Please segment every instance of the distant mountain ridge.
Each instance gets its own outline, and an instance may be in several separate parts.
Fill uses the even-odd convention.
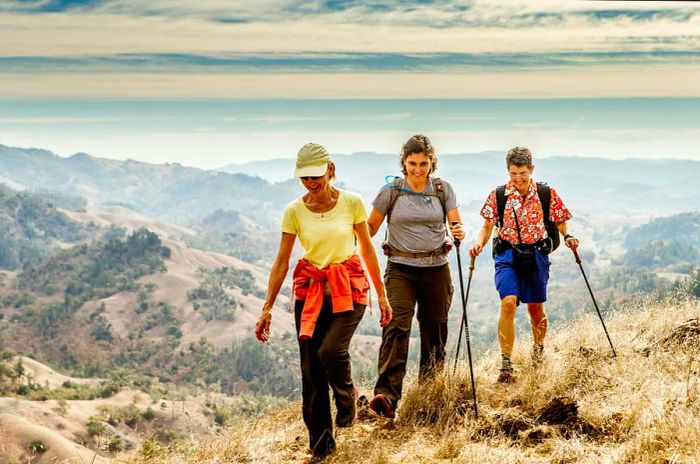
[[[673,159],[649,160],[632,158],[623,160],[561,156],[542,158],[537,158],[535,153],[535,165],[534,178],[538,181],[544,181],[557,188],[568,204],[594,211],[606,206],[625,210],[629,212],[640,211],[664,215],[697,209],[695,205],[700,201],[700,185],[695,181],[696,173],[700,171],[700,161]],[[492,189],[507,181],[504,152],[486,151],[480,153],[439,155],[436,176],[443,177],[455,187],[464,214],[465,207],[478,208]],[[362,152],[349,155],[333,155],[337,168],[337,177],[349,186],[364,193],[367,200],[373,198],[388,176],[401,175],[398,163],[399,156]],[[276,159],[224,166],[220,169],[230,173],[243,173],[272,181],[281,181],[292,177],[294,161],[290,159]]]
[[[302,187],[292,178],[294,161],[290,159],[255,161],[241,165],[230,165],[224,168],[233,172],[207,171],[174,163],[157,165],[131,160],[121,161],[98,158],[82,153],[64,158],[45,150],[13,148],[0,145],[0,178],[32,190],[49,189],[66,195],[84,197],[96,203],[121,205],[150,216],[181,224],[200,219],[218,209],[236,211],[267,227],[276,227],[281,211],[287,203],[302,193]],[[695,210],[700,201],[700,185],[695,178],[700,169],[700,161],[667,159],[658,160],[563,157],[535,158],[535,179],[553,184],[575,211],[600,212],[604,209],[632,214],[665,215]],[[478,220],[478,209],[491,189],[507,180],[503,152],[489,151],[481,153],[440,155],[436,175],[445,178],[455,187],[462,209],[473,220]],[[364,152],[348,155],[334,155],[339,185],[360,192],[369,203],[388,176],[400,175],[397,155]]]
[[[240,174],[230,174],[187,167],[177,164],[156,165],[132,160],[120,161],[94,157],[83,153],[64,158],[45,150],[13,148],[0,145],[0,178],[10,179],[16,189],[18,185],[31,190],[50,189],[66,195],[83,197],[95,203],[121,205],[150,216],[182,224],[190,220],[199,218],[220,208],[240,211],[262,223],[276,220],[278,211],[299,194],[300,186],[296,183],[271,184],[262,179]]]

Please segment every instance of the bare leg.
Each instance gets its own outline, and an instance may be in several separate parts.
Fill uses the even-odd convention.
[[[517,306],[516,305],[517,300],[515,295],[505,297],[501,300],[500,315],[498,325],[500,349],[503,354],[511,355],[513,348],[515,336],[514,318]]]
[[[533,335],[534,344],[538,345],[542,345],[544,342],[547,330],[547,319],[544,310],[544,303],[528,303],[528,310],[530,317]]]

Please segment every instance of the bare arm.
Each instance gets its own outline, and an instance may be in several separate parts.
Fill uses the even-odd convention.
[[[487,243],[492,233],[494,226],[494,224],[487,220],[485,220],[483,225],[479,232],[474,245],[470,248],[469,252],[470,256],[475,257],[479,255],[483,250],[484,247]]]
[[[385,215],[381,213],[374,208],[373,208],[371,212],[369,217],[366,222],[369,232],[369,236],[372,237],[375,235],[381,226],[382,222],[384,221]]]
[[[578,247],[579,243],[578,239],[572,236],[565,239],[566,246],[575,251]],[[565,236],[569,234],[568,222],[563,222],[558,224],[557,223],[557,228],[562,235]]]
[[[370,239],[370,233],[368,229],[368,223],[364,221],[353,226],[357,237],[360,250],[360,254],[366,266],[379,300],[379,305],[381,314],[380,321],[380,326],[384,327],[391,321],[392,315],[392,311],[388,301],[384,284],[381,277],[381,273],[376,253]]]
[[[453,237],[461,242],[465,237],[465,231],[464,227],[462,223],[461,216],[458,209],[456,208],[447,212],[447,217],[450,227],[450,232]]]
[[[268,282],[268,287],[265,302],[263,306],[261,315],[255,329],[255,335],[261,341],[266,342],[269,338],[269,334],[271,322],[271,310],[289,269],[289,262],[296,237],[296,235],[282,232],[281,236],[279,249],[271,270]]]

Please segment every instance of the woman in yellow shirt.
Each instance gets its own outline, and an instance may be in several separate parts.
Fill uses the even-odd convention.
[[[264,342],[269,340],[272,307],[288,271],[291,254],[297,235],[304,250],[304,256],[297,264],[294,271],[295,320],[299,342],[302,381],[303,417],[309,433],[309,444],[313,458],[322,458],[335,450],[328,386],[333,390],[337,410],[336,427],[348,427],[354,423],[356,412],[356,389],[352,383],[350,357],[348,350],[351,338],[364,313],[368,295],[369,285],[355,250],[355,238],[377,293],[380,312],[380,326],[384,327],[391,321],[392,313],[382,279],[376,254],[370,240],[365,208],[361,196],[332,187],[332,181],[335,177],[335,167],[329,154],[321,145],[310,143],[301,148],[297,156],[295,174],[308,192],[289,204],[283,214],[280,246],[270,274],[266,299],[255,332],[257,338]]]

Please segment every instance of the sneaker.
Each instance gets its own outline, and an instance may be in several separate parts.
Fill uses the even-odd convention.
[[[369,408],[377,414],[377,415],[391,419],[395,418],[395,414],[394,407],[391,401],[382,394],[377,394],[372,400],[369,405]]]
[[[499,383],[508,384],[515,383],[516,379],[516,378],[513,374],[513,370],[502,370],[499,375],[497,379],[498,384]]]

